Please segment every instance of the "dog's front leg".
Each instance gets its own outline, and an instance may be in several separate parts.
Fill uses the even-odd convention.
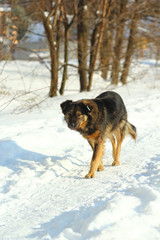
[[[95,173],[97,170],[99,166],[100,165],[104,150],[104,143],[101,139],[101,141],[97,141],[95,144],[93,151],[93,155],[92,157],[89,173],[84,177],[87,178],[93,178],[95,177]]]

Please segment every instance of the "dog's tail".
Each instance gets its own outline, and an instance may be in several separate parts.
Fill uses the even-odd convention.
[[[130,134],[132,138],[136,141],[137,136],[136,127],[130,123],[128,121],[127,123],[127,130],[128,134]]]

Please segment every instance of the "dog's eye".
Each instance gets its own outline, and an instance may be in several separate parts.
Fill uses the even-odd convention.
[[[82,116],[82,113],[78,113],[77,116],[78,117]]]
[[[70,113],[68,113],[68,117],[71,118],[72,118],[72,114]]]

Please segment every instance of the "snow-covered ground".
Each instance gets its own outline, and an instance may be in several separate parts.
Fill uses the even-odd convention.
[[[45,67],[35,62],[8,62],[4,67],[4,62],[0,62],[0,67],[4,69],[0,76],[0,202],[0,240],[21,240],[25,239],[48,240],[54,239],[59,240],[83,240],[87,239],[100,240],[160,240],[160,234],[160,67],[155,67],[154,63],[150,61],[136,63],[131,72],[132,81],[126,86],[111,87],[107,81],[101,80],[99,73],[95,73],[93,88],[90,93],[78,93],[79,82],[76,70],[69,71],[69,78],[65,95],[43,101],[47,97],[49,82],[49,74]],[[88,172],[92,152],[87,142],[77,133],[68,129],[63,119],[59,104],[67,99],[91,98],[111,88],[120,94],[125,101],[128,111],[129,121],[137,127],[138,135],[136,144],[129,136],[124,140],[120,158],[121,165],[117,167],[112,167],[111,144],[107,140],[104,160],[104,171],[96,174],[95,179],[85,179],[84,175]]]

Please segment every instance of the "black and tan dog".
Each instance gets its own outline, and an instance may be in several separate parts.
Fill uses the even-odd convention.
[[[123,101],[119,94],[111,91],[108,91],[101,94],[94,99],[88,100],[87,99],[74,102],[70,100],[65,101],[61,105],[62,111],[64,115],[69,128],[78,131],[86,139],[87,139],[93,150],[93,154],[90,167],[89,173],[84,177],[91,178],[95,177],[96,171],[101,171],[104,169],[102,159],[104,151],[104,146],[106,138],[110,139],[113,148],[112,153],[114,160],[112,164],[114,166],[119,165],[119,158],[121,149],[121,145],[125,135],[130,134],[133,139],[136,140],[136,128],[131,124],[127,121],[127,112]]]

